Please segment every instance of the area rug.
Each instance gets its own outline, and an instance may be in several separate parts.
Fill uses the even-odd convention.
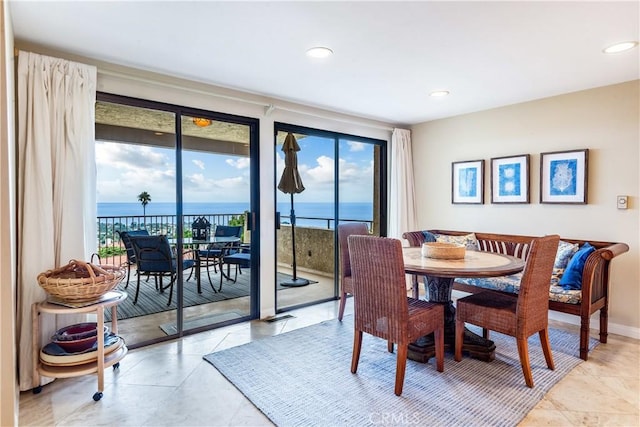
[[[350,365],[353,340],[353,317],[346,315],[343,322],[333,320],[206,355],[204,359],[213,365],[277,426],[348,426],[377,425],[468,426],[515,426],[542,398],[548,390],[581,362],[578,356],[579,336],[551,328],[550,337],[555,366],[555,371],[547,369],[536,333],[528,342],[535,388],[530,389],[525,385],[514,339],[497,333],[491,333],[497,348],[495,360],[488,363],[466,357],[460,362],[454,362],[452,354],[446,353],[444,373],[436,372],[434,358],[426,364],[408,361],[402,397],[394,394],[396,355],[387,352],[386,341],[365,334],[357,375],[351,374]],[[598,341],[591,339],[590,347],[594,348]]]

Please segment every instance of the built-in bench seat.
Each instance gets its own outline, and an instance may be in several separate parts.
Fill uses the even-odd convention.
[[[480,288],[512,293],[518,293],[522,273],[518,273],[513,275],[487,278],[456,278],[455,282],[459,285],[465,285],[474,286]],[[565,290],[563,287],[556,284],[551,284],[549,291],[549,301],[570,304],[580,304],[582,297],[582,290]]]
[[[562,270],[555,273],[550,280],[549,297],[549,309],[555,311],[580,316],[580,358],[587,360],[589,339],[590,317],[595,312],[600,311],[599,340],[605,344],[607,340],[608,318],[609,271],[611,259],[629,250],[629,246],[623,243],[591,241],[561,238],[561,241],[576,244],[581,247],[587,242],[596,249],[586,259],[582,272],[581,289],[567,290],[558,284],[561,278]],[[403,236],[411,246],[420,246],[431,235],[445,239],[450,238],[454,239],[473,234],[473,249],[498,253],[519,257],[526,260],[531,242],[535,237],[531,236],[444,230],[407,231]],[[476,293],[486,289],[509,293],[518,293],[520,280],[522,273],[512,275],[492,278],[456,278],[453,289],[471,293]],[[414,297],[418,292],[417,283],[414,279]]]

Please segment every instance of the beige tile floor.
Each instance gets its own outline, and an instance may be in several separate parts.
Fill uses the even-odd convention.
[[[97,387],[96,377],[92,375],[67,379],[59,379],[44,387],[40,395],[22,392],[20,400],[19,426],[79,425],[202,426],[260,426],[271,425],[270,421],[210,365],[202,359],[203,355],[216,350],[220,350],[303,327],[337,317],[338,302],[329,302],[289,312],[293,317],[270,323],[262,321],[246,322],[131,351],[123,360],[118,370],[106,369],[104,399],[96,403],[91,398]],[[521,426],[640,426],[640,341],[610,334],[608,344],[598,346],[590,355],[589,361],[581,364],[553,388],[522,422]],[[554,321],[553,326],[576,331],[576,327]],[[351,313],[352,305],[349,300],[346,311]]]

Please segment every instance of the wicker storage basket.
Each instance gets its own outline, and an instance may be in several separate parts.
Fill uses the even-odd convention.
[[[104,294],[114,289],[121,281],[125,275],[125,270],[117,266],[107,265],[98,265],[76,260],[71,260],[67,265],[51,270],[39,274],[37,278],[39,285],[50,295],[61,300],[71,302],[88,302],[97,300]]]

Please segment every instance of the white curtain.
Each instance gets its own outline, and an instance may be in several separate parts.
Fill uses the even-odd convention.
[[[415,203],[414,176],[413,171],[412,158],[411,135],[410,130],[400,129],[393,129],[391,145],[390,187],[389,194],[389,225],[388,236],[395,238],[402,239],[402,234],[407,231],[412,231],[416,230],[417,224],[417,219]]]
[[[33,361],[31,308],[33,303],[45,300],[46,294],[36,281],[38,273],[67,264],[72,259],[89,260],[96,247],[95,134],[94,127],[97,71],[95,67],[27,52],[20,52],[18,59],[18,169],[18,302],[19,374],[20,390],[27,390],[33,387]],[[40,342],[46,343],[59,327],[73,323],[78,320],[72,316],[55,316],[41,315]],[[52,381],[46,378],[41,384]]]

